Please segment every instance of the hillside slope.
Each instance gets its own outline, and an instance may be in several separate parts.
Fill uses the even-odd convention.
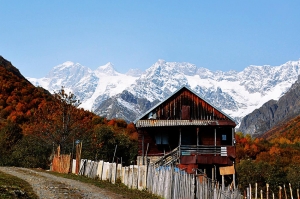
[[[42,88],[37,88],[31,84],[28,80],[24,78],[17,68],[14,67],[11,63],[0,56],[0,117],[1,121],[5,121],[9,120],[21,124],[27,122],[32,115],[35,108],[43,101],[47,101],[52,99],[52,95],[47,91]]]
[[[250,134],[254,136],[260,136],[274,127],[280,125],[280,124],[289,120],[292,118],[297,117],[300,113],[300,77],[283,96],[277,101],[271,100],[266,103],[260,108],[255,110],[251,113],[245,116],[242,121],[239,130],[245,134]]]
[[[260,136],[262,138],[269,140],[271,140],[283,138],[288,140],[292,142],[300,142],[300,115],[298,116],[293,118],[274,127]]]

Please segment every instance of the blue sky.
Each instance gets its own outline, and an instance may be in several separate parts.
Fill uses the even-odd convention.
[[[120,1],[92,0],[85,1],[73,0],[53,0],[49,1],[43,0],[38,1],[0,0],[1,9],[0,16],[0,54],[18,68],[25,77],[43,77],[55,66],[66,61],[76,62],[94,69],[109,62],[113,63],[117,71],[124,73],[130,68],[139,68],[144,70],[160,59],[172,62],[190,62],[200,67],[204,67],[213,71],[218,70],[226,71],[233,70],[240,71],[250,65],[279,65],[291,60],[298,60],[300,56],[300,1],[255,0],[251,1],[184,1],[170,0],[132,1],[124,0]]]

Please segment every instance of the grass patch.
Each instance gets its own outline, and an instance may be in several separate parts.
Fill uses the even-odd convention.
[[[27,182],[21,179],[11,175],[1,172],[0,173],[0,198],[13,199],[17,198],[26,199],[38,199],[38,197],[34,192],[30,184]]]
[[[93,185],[110,191],[111,192],[119,194],[125,197],[125,198],[136,199],[161,199],[161,197],[156,196],[146,191],[142,191],[134,189],[130,189],[126,186],[123,184],[119,182],[115,184],[111,184],[111,183],[107,181],[103,181],[95,179],[93,179],[83,176],[72,174],[64,174],[48,171],[46,172],[57,176],[75,180]]]

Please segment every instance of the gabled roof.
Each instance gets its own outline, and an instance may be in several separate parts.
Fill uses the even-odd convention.
[[[183,86],[177,90],[171,95],[150,109],[145,113],[135,120],[134,123],[135,124],[140,120],[151,113],[152,112],[157,108],[162,105],[162,104],[170,99],[175,95],[178,93],[182,92],[182,90],[186,89],[190,92],[195,95],[206,103],[213,108],[218,111],[234,123],[235,123],[234,119],[232,118],[228,115],[216,107],[211,104],[206,100],[202,97],[199,96],[199,95],[189,88],[185,86]]]

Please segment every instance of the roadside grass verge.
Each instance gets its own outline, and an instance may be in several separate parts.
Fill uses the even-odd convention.
[[[11,199],[19,198],[24,199],[38,199],[38,197],[34,192],[30,184],[27,182],[21,179],[11,175],[1,172],[0,173],[0,198]]]
[[[153,195],[146,191],[142,191],[134,189],[130,189],[122,183],[118,182],[115,184],[111,184],[111,183],[107,181],[103,181],[95,179],[92,179],[85,176],[83,176],[72,174],[64,174],[48,171],[44,171],[46,172],[57,176],[75,180],[94,185],[95,186],[105,189],[117,194],[124,196],[124,198],[135,199],[161,199],[161,197]],[[39,171],[43,171],[41,170],[36,170]]]

